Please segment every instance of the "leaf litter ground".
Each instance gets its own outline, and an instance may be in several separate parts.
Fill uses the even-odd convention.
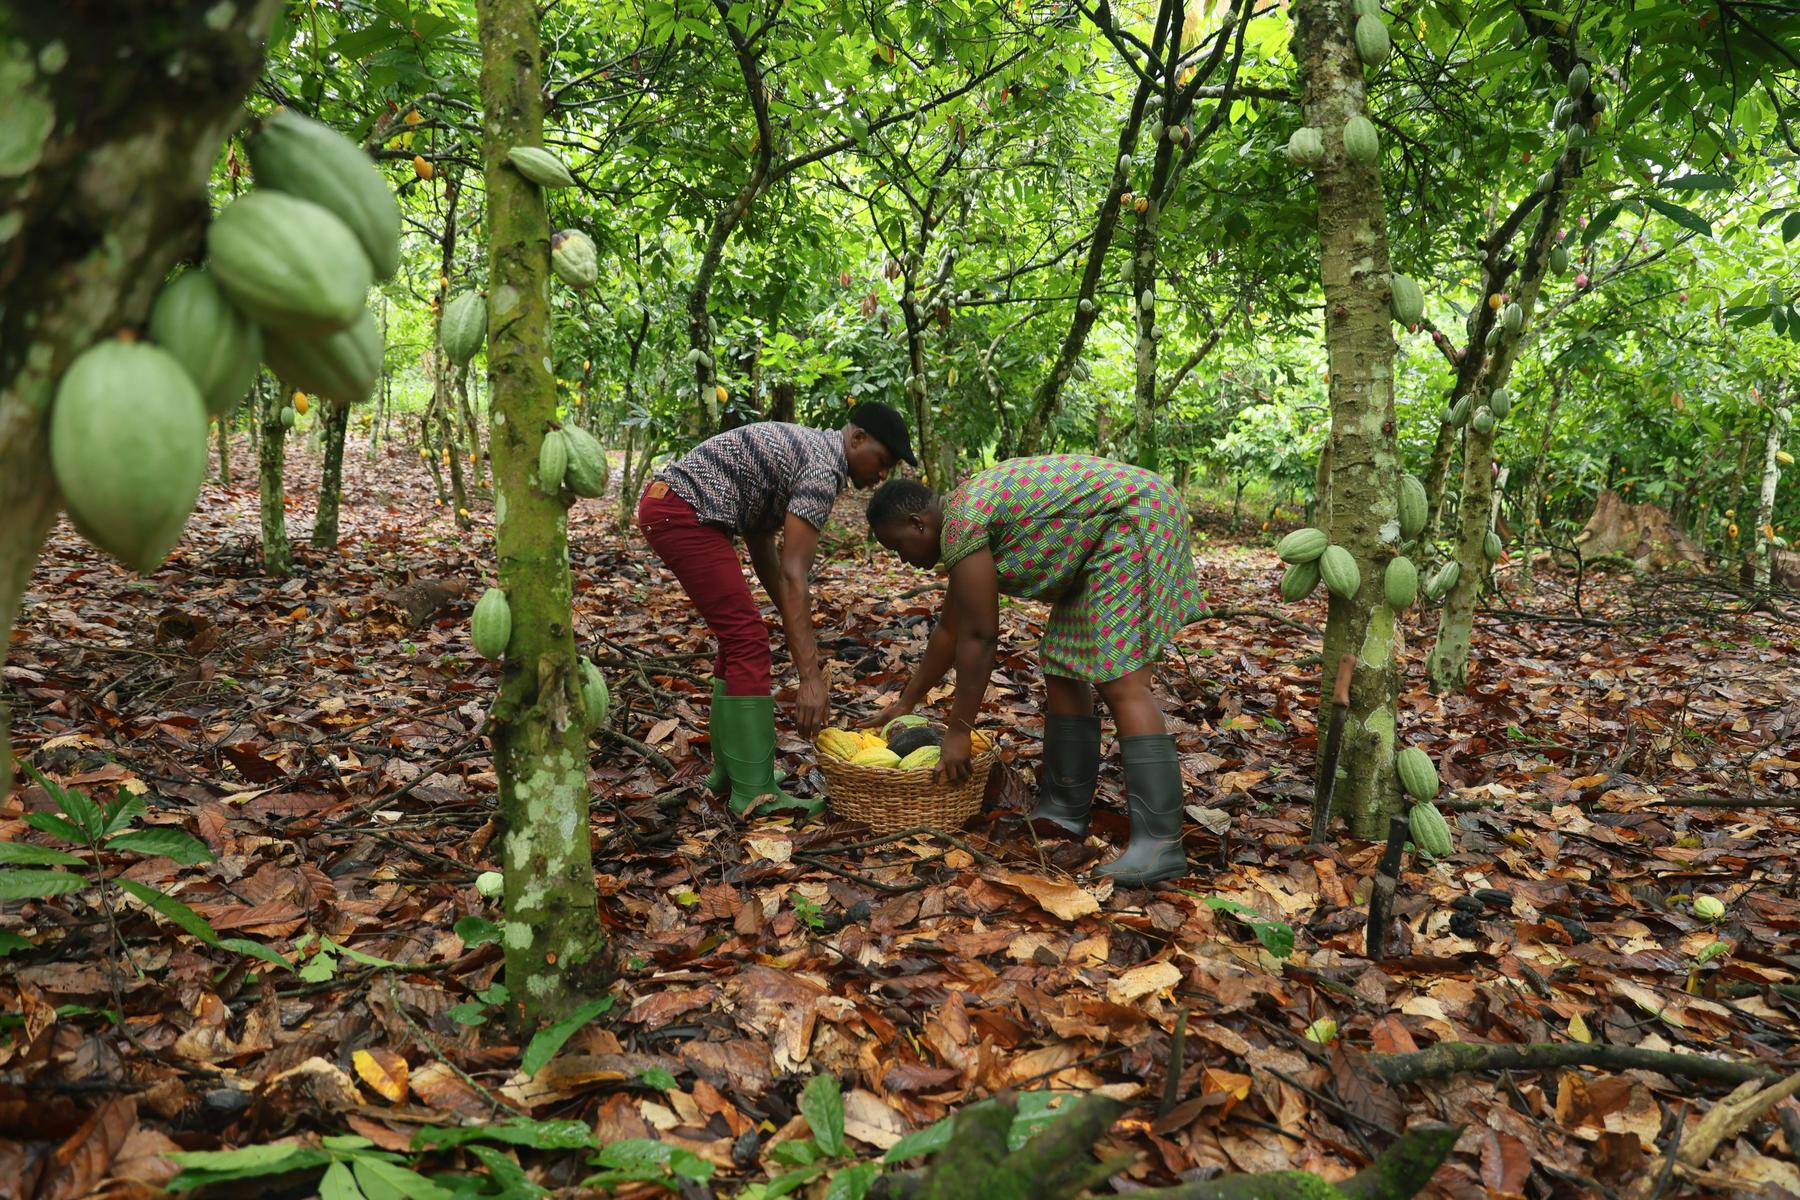
[[[468,647],[466,616],[492,556],[486,511],[460,531],[414,458],[352,445],[339,549],[306,548],[317,456],[291,453],[289,512],[300,567],[286,582],[259,576],[255,486],[212,487],[170,564],[147,581],[122,572],[60,526],[41,560],[5,667],[18,755],[52,780],[107,800],[122,788],[147,802],[145,821],[199,837],[215,860],[186,868],[160,857],[109,856],[109,870],[176,896],[222,936],[253,940],[294,961],[292,974],[208,945],[115,889],[0,904],[6,1023],[0,1055],[0,1173],[23,1196],[151,1195],[175,1173],[161,1153],[353,1132],[402,1151],[421,1128],[521,1115],[581,1120],[602,1139],[660,1139],[713,1164],[720,1195],[783,1169],[778,1143],[804,1135],[800,1090],[816,1074],[840,1079],[849,1144],[879,1151],[973,1099],[1003,1090],[1105,1091],[1137,1106],[1108,1139],[1140,1156],[1118,1187],[1296,1166],[1341,1179],[1413,1119],[1468,1123],[1433,1187],[1442,1196],[1614,1194],[1645,1176],[1730,1086],[1644,1070],[1541,1069],[1385,1083],[1378,1059],[1454,1042],[1601,1044],[1712,1055],[1791,1074],[1800,1064],[1795,852],[1800,796],[1800,686],[1792,615],[1705,615],[1590,576],[1580,615],[1565,573],[1507,592],[1504,607],[1558,617],[1485,616],[1469,695],[1431,696],[1420,671],[1428,630],[1415,612],[1400,729],[1440,763],[1458,852],[1446,862],[1407,860],[1388,959],[1363,956],[1363,913],[1379,844],[1304,845],[1316,753],[1319,601],[1281,607],[1273,554],[1208,513],[1196,543],[1215,616],[1188,628],[1160,673],[1190,792],[1192,878],[1156,891],[1113,889],[1085,873],[1126,839],[1115,756],[1110,751],[1091,840],[1040,840],[1019,822],[1038,755],[1037,606],[1010,604],[985,721],[1004,749],[983,813],[967,827],[874,840],[861,825],[734,819],[704,789],[708,643],[691,606],[642,543],[615,529],[616,497],[572,512],[578,636],[614,684],[616,715],[592,753],[594,854],[603,920],[619,953],[614,1005],[539,1065],[491,1014],[502,956],[479,930],[500,915],[472,881],[496,863],[493,774],[480,731],[496,670]],[[875,711],[917,661],[940,593],[862,539],[858,497],[845,497],[813,585],[839,724]],[[1693,1182],[1799,1191],[1800,1109],[1788,1098],[1722,1146]],[[0,841],[44,841],[22,817],[52,807],[44,787],[24,786],[0,815]],[[572,1157],[520,1152],[531,1173],[554,1188],[586,1173]],[[802,788],[823,784],[791,731],[779,747]],[[413,625],[394,590],[410,582],[436,613]],[[1690,897],[1722,900],[1723,920],[1697,919]]]

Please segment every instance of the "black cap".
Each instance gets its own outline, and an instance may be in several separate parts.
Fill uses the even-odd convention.
[[[912,450],[907,422],[902,414],[890,405],[877,401],[864,401],[853,407],[848,418],[849,423],[863,430],[893,453],[897,459],[916,468],[918,464]]]

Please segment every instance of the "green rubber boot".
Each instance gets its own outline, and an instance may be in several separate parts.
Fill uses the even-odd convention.
[[[1077,837],[1086,835],[1099,771],[1101,730],[1098,716],[1046,714],[1043,746],[1043,769],[1036,806],[1025,816],[1027,821],[1048,820]]]
[[[1138,887],[1183,876],[1190,872],[1181,837],[1184,817],[1184,790],[1177,751],[1172,735],[1130,735],[1119,739],[1123,756],[1131,839],[1125,851],[1096,873],[1111,877],[1119,886]]]
[[[720,696],[716,699],[712,714],[712,726],[715,761],[723,765],[724,774],[730,783],[729,806],[741,816],[763,795],[773,797],[759,806],[759,811],[798,810],[810,815],[823,809],[824,798],[805,800],[788,795],[779,788],[773,762],[775,739],[773,696]]]
[[[716,715],[710,723],[711,744],[713,755],[713,765],[705,783],[710,790],[717,791],[724,789],[729,781],[725,753],[725,742],[727,735],[719,726],[716,716],[721,701],[725,696],[725,685],[722,678],[716,677],[712,680],[712,712]]]

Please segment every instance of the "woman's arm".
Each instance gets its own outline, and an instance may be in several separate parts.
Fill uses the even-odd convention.
[[[938,772],[940,779],[954,783],[965,779],[970,772],[971,746],[970,736],[988,687],[997,644],[998,622],[998,584],[993,556],[986,548],[974,551],[951,568],[946,610],[955,616],[956,626],[952,635],[956,685]]]

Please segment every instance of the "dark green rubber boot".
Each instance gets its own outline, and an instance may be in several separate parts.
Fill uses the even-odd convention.
[[[1183,876],[1190,872],[1181,838],[1184,815],[1184,790],[1176,748],[1172,735],[1130,735],[1119,739],[1123,756],[1131,841],[1122,855],[1097,870],[1099,875],[1111,877],[1119,886],[1138,887]]]
[[[729,781],[726,765],[725,750],[726,733],[719,726],[717,715],[720,703],[725,696],[725,685],[722,678],[714,677],[712,684],[712,716],[709,730],[713,755],[713,765],[706,781],[707,788],[716,791],[724,789]]]
[[[716,699],[712,713],[712,731],[715,761],[721,763],[731,786],[729,800],[732,810],[742,816],[762,796],[772,797],[758,806],[759,811],[798,810],[811,815],[824,807],[823,797],[807,800],[788,795],[779,788],[773,764],[775,741],[773,696],[720,696]]]
[[[1101,731],[1099,716],[1046,714],[1043,747],[1043,767],[1036,806],[1025,816],[1027,821],[1047,820],[1078,837],[1086,835],[1099,771]]]

